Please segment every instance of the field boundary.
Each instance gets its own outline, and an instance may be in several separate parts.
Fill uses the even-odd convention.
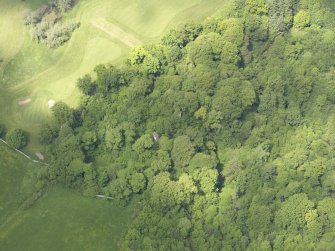
[[[31,161],[35,163],[38,163],[49,166],[49,164],[36,160],[30,157],[30,156],[19,150],[10,146],[6,141],[0,138],[0,141],[3,143],[8,147],[14,150],[18,153]]]

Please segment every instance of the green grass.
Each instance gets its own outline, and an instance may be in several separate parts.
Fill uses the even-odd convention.
[[[164,29],[177,14],[201,2],[201,0],[185,0],[181,1],[177,0],[164,1],[158,0],[145,0],[147,1],[139,0],[115,0],[111,6],[110,12],[111,14],[108,19],[109,21],[118,23],[129,28],[132,31],[145,38],[153,38],[161,35]]]
[[[162,35],[169,29],[174,28],[176,25],[183,24],[187,21],[200,20],[209,16],[224,5],[224,1],[220,0],[186,0],[182,1],[176,0],[165,1],[157,0],[115,0],[109,12],[112,13],[107,19],[108,21],[116,23],[133,33],[135,33],[145,41],[159,38]]]
[[[35,171],[38,166],[28,161],[24,157],[17,154],[2,143],[0,141],[0,182],[1,186],[0,191],[0,226],[17,210],[24,200],[30,196],[35,189],[34,185],[35,183],[34,181]]]
[[[225,5],[225,1],[223,0],[202,0],[197,4],[193,5],[193,6],[178,13],[169,23],[162,32],[162,34],[166,33],[169,30],[185,23],[185,20],[190,21],[196,21],[203,20],[218,11],[222,9]]]
[[[92,198],[88,198],[67,189],[59,187],[53,187],[45,196],[37,201],[32,207],[25,211],[8,226],[0,231],[0,250],[13,251],[19,250],[32,251],[43,251],[47,250],[51,251],[68,250],[97,250],[101,251],[108,250],[117,250],[117,243],[130,218],[131,212],[129,208],[122,208],[104,200]]]

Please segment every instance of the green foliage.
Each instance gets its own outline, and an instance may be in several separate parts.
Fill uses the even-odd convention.
[[[289,31],[293,24],[293,17],[297,9],[298,4],[300,0],[269,0],[267,1],[269,8],[269,19],[271,32],[275,33],[275,34]]]
[[[180,136],[176,138],[175,138],[173,146],[171,153],[171,155],[174,165],[176,169],[182,169],[186,167],[189,163],[192,157],[195,152],[194,147],[188,136]]]
[[[245,10],[246,12],[251,14],[262,15],[267,14],[268,12],[268,8],[265,0],[248,0],[246,1]]]
[[[240,47],[243,43],[244,35],[244,29],[242,20],[237,18],[230,18],[232,19],[228,19],[224,20],[218,24],[218,28],[220,33],[225,41],[228,41]]]
[[[281,207],[278,211],[275,218],[277,226],[286,230],[292,233],[296,234],[300,232],[301,234],[305,227],[306,221],[311,220],[312,216],[310,213],[314,205],[307,197],[306,194],[296,194],[288,198],[288,200],[283,203]]]
[[[25,13],[24,20],[24,24],[27,25],[33,24],[34,25],[40,22],[45,14],[46,14],[49,8],[48,5],[44,5],[35,11],[28,11]]]
[[[140,47],[133,47],[131,53],[130,51],[129,60],[129,64],[132,65],[136,66],[140,69],[138,70],[145,72],[149,74],[156,74],[160,71],[161,63],[158,58],[157,58],[145,49],[146,48]]]
[[[77,81],[77,85],[81,92],[87,95],[92,95],[94,93],[96,86],[94,82],[92,80],[91,76],[87,74],[88,75],[83,76],[83,77],[78,79]]]
[[[67,22],[62,24],[57,23],[52,27],[47,30],[45,34],[44,33],[45,38],[43,37],[43,42],[44,42],[51,48],[55,48],[60,46],[70,39],[71,35],[72,32],[79,27],[80,23],[74,20],[71,20]]]
[[[89,150],[93,150],[97,144],[98,139],[96,133],[92,131],[88,131],[84,133],[82,137],[82,142],[84,150],[88,151]]]
[[[136,152],[139,154],[146,150],[150,149],[153,145],[154,144],[153,141],[152,136],[148,134],[144,134],[146,135],[143,135],[134,143],[133,148],[135,151]]]
[[[74,113],[72,109],[67,105],[63,102],[58,102],[52,107],[52,111],[54,116],[55,121],[59,127],[60,126],[66,124],[70,126],[73,126],[75,121],[74,118]]]
[[[51,5],[53,5],[62,12],[66,12],[66,11],[70,10],[73,4],[73,0],[52,0],[51,3]]]
[[[188,24],[183,26],[178,30],[173,29],[166,35],[162,38],[163,45],[164,44],[172,47],[175,46],[181,48],[185,47],[189,42],[193,41],[198,37],[202,30],[203,29],[201,24]]]
[[[155,173],[163,171],[169,171],[169,170],[171,167],[171,161],[170,156],[168,152],[163,150],[158,150],[157,152],[157,156],[155,157],[154,158],[151,163],[151,167],[152,169]]]
[[[17,128],[10,130],[6,135],[6,140],[10,146],[16,149],[20,149],[26,146],[28,142],[27,134],[21,129]]]
[[[134,193],[137,193],[144,189],[146,185],[146,181],[144,175],[141,173],[137,173],[133,174],[131,179],[130,182],[131,188]]]
[[[302,29],[307,27],[311,25],[311,18],[308,12],[301,10],[295,15],[294,20],[294,27],[298,29]]]
[[[169,173],[163,172],[153,177],[153,179],[149,182],[150,192],[150,201],[154,207],[161,209],[167,210],[175,206],[176,202],[173,193],[173,189],[174,182],[171,181]]]
[[[139,202],[136,213],[120,244],[121,250],[298,250],[329,249],[335,235],[334,228],[335,221],[333,199],[335,173],[333,169],[335,144],[334,95],[334,49],[332,26],[322,15],[333,17],[333,13],[318,2],[307,0],[247,0],[228,0],[226,9],[201,23],[188,24],[167,33],[160,43],[133,47],[124,66],[99,65],[95,67],[93,76],[85,75],[76,83],[84,95],[80,107],[74,110],[61,103],[53,108],[55,127],[46,129],[45,142],[51,142],[49,149],[52,161],[48,176],[69,185],[80,188],[86,194],[103,193],[122,203],[127,203],[133,199]]]
[[[250,232],[250,237],[251,235],[252,239],[256,239],[263,234],[270,230],[271,219],[272,217],[270,208],[261,204],[261,203],[252,201],[254,202],[250,205],[248,212],[247,221],[247,225]]]
[[[31,34],[33,40],[44,43],[51,48],[55,48],[60,46],[70,39],[72,32],[79,27],[79,22],[72,20],[68,21],[64,23],[60,22],[63,14],[71,9],[73,5],[73,0],[51,0],[48,4],[44,5],[35,11],[28,11],[25,15],[24,20],[24,24],[29,26]]]
[[[53,142],[53,141],[57,136],[57,128],[55,128],[55,126],[47,124],[48,125],[45,125],[41,128],[39,136],[39,141],[43,144],[49,144]]]
[[[193,172],[192,176],[198,183],[198,189],[204,193],[207,194],[214,192],[218,185],[218,171],[215,169],[211,169],[207,167],[203,167],[203,168],[197,170]]]
[[[208,33],[210,34],[201,35],[193,42],[189,43],[187,47],[189,59],[192,62],[196,65],[201,64],[207,64],[213,61],[221,61],[227,64],[236,64],[239,60],[238,51],[237,46],[227,41],[221,36],[216,33]]]
[[[105,135],[105,140],[107,149],[111,149],[111,150],[115,149],[116,150],[121,148],[124,144],[124,140],[121,129],[119,128],[109,128],[111,129],[107,129]]]

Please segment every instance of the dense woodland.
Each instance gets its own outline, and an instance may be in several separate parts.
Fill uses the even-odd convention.
[[[41,140],[47,148],[51,166],[40,172],[41,179],[47,178],[81,190],[86,195],[104,194],[123,204],[133,203],[137,210],[120,243],[121,250],[333,250],[335,243],[335,54],[335,10],[330,0],[229,0],[223,10],[202,22],[189,23],[170,31],[160,42],[133,48],[125,64],[118,68],[111,65],[97,65],[94,72],[79,79],[77,84],[83,95],[80,106],[74,110],[61,102],[53,106],[53,122],[42,127]]]

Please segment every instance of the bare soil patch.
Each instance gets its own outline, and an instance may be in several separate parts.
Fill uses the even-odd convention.
[[[21,106],[29,104],[32,100],[30,98],[26,98],[28,99],[20,100],[19,99],[18,104]]]
[[[35,154],[39,160],[44,160],[44,157],[42,153],[40,152],[36,152]]]

